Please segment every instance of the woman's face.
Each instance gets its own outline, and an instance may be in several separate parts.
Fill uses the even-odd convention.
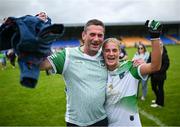
[[[119,53],[120,51],[118,46],[117,43],[110,41],[111,42],[107,42],[104,47],[103,54],[105,61],[105,62],[109,71],[110,69],[111,71],[117,68],[119,63]]]
[[[145,52],[145,51],[144,47],[140,45],[139,47],[138,45],[138,51],[140,54]]]

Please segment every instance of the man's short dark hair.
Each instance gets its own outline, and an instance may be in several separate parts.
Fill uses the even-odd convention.
[[[88,26],[93,25],[98,25],[103,27],[104,29],[104,33],[105,31],[105,26],[103,22],[97,19],[91,19],[93,20],[89,20],[84,27],[84,31],[86,31]]]

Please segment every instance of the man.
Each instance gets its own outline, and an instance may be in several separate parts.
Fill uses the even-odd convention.
[[[166,74],[168,69],[170,65],[170,62],[166,47],[164,46],[162,41],[161,40],[161,45],[162,49],[161,53],[162,57],[161,66],[160,70],[156,72],[151,74],[150,76],[151,80],[151,83],[152,89],[155,95],[156,99],[157,100],[152,100],[152,104],[150,106],[154,108],[159,107],[163,107],[164,105],[164,84],[167,77],[167,75]],[[151,58],[150,56],[148,62],[151,62]]]
[[[94,19],[87,22],[82,33],[83,46],[79,47],[71,48],[67,48],[64,50],[48,57],[46,60],[42,62],[40,67],[42,70],[49,69],[53,69],[56,73],[61,74],[64,76],[66,87],[66,97],[67,101],[65,118],[67,126],[107,126],[108,122],[106,113],[104,108],[105,96],[105,89],[107,77],[107,71],[104,65],[103,59],[101,55],[101,51],[100,49],[104,39],[105,27],[103,23],[98,20]]]

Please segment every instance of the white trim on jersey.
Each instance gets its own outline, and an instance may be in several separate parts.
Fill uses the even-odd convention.
[[[83,54],[85,58],[92,60],[97,60],[97,56],[98,58],[99,56],[100,55],[102,50],[100,49],[95,56],[91,56],[84,53]]]
[[[66,52],[64,65],[62,73],[63,75],[65,71],[66,70],[69,63],[69,48],[66,48],[65,51]]]
[[[147,80],[148,79],[148,75],[146,75],[142,76],[140,70],[140,69],[143,64],[142,63],[139,67],[138,65],[138,73],[141,79],[143,80]]]
[[[48,56],[47,59],[49,61],[53,68],[55,74],[56,73],[57,73],[56,67],[55,66],[53,62],[50,57],[52,56]]]

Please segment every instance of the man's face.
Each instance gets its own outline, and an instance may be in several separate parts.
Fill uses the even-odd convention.
[[[96,25],[91,25],[87,27],[87,30],[82,33],[82,38],[84,42],[84,52],[89,55],[92,56],[96,55],[98,51],[101,47],[104,39],[104,28],[102,26]]]
[[[106,64],[108,69],[112,71],[113,70],[117,68],[119,63],[119,53],[120,51],[118,47],[117,43],[113,42],[107,42],[107,43],[104,48],[103,53],[103,54],[105,61]]]

